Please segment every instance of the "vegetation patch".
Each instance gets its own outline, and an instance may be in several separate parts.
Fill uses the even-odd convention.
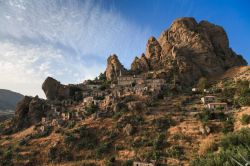
[[[213,148],[213,149],[203,156],[197,158],[193,161],[191,163],[192,166],[197,166],[204,165],[208,166],[233,165],[245,165],[249,164],[250,158],[250,128],[246,128],[239,131],[233,133],[229,133],[223,137],[217,146],[217,148]]]
[[[248,125],[250,122],[250,115],[246,114],[243,114],[240,120],[243,126],[244,125]]]

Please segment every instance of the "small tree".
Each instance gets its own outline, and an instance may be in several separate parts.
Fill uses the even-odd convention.
[[[206,89],[208,85],[207,79],[205,77],[201,77],[198,82],[197,84],[197,88],[201,91],[204,91],[205,87]]]

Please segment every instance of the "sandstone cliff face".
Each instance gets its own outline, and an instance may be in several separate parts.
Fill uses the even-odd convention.
[[[123,75],[126,71],[126,70],[120,62],[117,56],[117,55],[114,54],[110,56],[109,57],[107,61],[107,67],[105,71],[106,76],[107,80],[112,80],[116,78],[120,75],[120,71]]]
[[[34,97],[34,98],[26,96],[17,104],[16,109],[14,123],[12,123],[16,126],[14,126],[14,130],[18,131],[19,130],[29,127],[32,125],[36,124],[41,121],[41,119],[44,115],[45,117],[46,104],[44,100],[38,98],[38,96]]]
[[[209,77],[225,72],[226,70],[235,66],[242,66],[247,65],[246,61],[241,56],[236,54],[229,46],[229,42],[226,33],[222,27],[213,24],[206,21],[202,21],[198,24],[194,18],[181,18],[174,21],[170,27],[162,33],[158,39],[151,37],[148,41],[146,48],[146,56],[142,58],[136,58],[131,65],[131,70],[137,70],[145,72],[149,70],[156,71],[164,71],[163,78],[170,80],[175,76],[182,84],[192,84],[199,78],[202,76]],[[148,62],[148,67],[141,67],[141,62]]]

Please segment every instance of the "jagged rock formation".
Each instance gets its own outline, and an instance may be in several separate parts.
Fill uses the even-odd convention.
[[[66,86],[61,84],[60,82],[51,77],[47,77],[43,84],[42,83],[42,88],[48,100],[53,100],[61,98],[69,98],[69,87]]]
[[[141,58],[136,57],[131,66],[131,70],[134,73],[146,72],[150,70],[160,73],[158,77],[162,77],[169,81],[174,79],[183,84],[191,84],[193,83],[202,76],[209,77],[225,72],[226,70],[235,66],[243,66],[247,65],[246,61],[241,56],[236,54],[229,46],[229,42],[226,33],[222,27],[213,24],[206,21],[196,22],[195,18],[181,18],[174,21],[170,27],[162,33],[158,39],[150,37],[147,43],[145,57],[143,54]]]
[[[120,74],[124,74],[126,71],[126,70],[120,62],[117,56],[117,55],[114,54],[110,56],[109,57],[107,60],[107,67],[105,71],[106,76],[107,80],[112,80],[119,76]]]
[[[149,64],[147,59],[144,53],[143,55],[142,53],[141,58],[135,57],[135,58],[131,65],[131,70],[137,74],[143,71],[148,71],[149,69]]]
[[[16,126],[14,126],[14,130],[18,130],[17,131],[28,127],[37,123],[40,122],[42,117],[45,116],[46,104],[45,100],[41,99],[38,98],[38,96],[34,97],[34,98],[26,96],[17,104],[15,115],[14,123],[12,123]]]

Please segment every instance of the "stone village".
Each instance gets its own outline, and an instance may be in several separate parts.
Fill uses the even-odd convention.
[[[89,116],[95,119],[101,117],[109,117],[113,115],[112,109],[117,102],[123,97],[130,96],[136,96],[142,98],[155,98],[166,88],[167,84],[164,79],[160,79],[148,78],[143,75],[134,75],[130,76],[128,75],[124,76],[120,75],[117,79],[117,83],[112,83],[109,87],[105,89],[101,89],[101,85],[98,81],[90,83],[86,81],[84,83],[76,85],[82,90],[81,95],[82,97],[80,101],[77,101],[73,99],[68,99],[51,101],[49,113],[44,118],[43,116],[41,122],[38,126],[38,132],[45,132],[48,128],[52,127],[56,128],[65,127],[66,122],[74,122],[83,120]],[[205,108],[212,110],[219,108],[222,110],[227,110],[227,103],[215,102],[219,100],[215,96],[209,95],[209,91],[205,89],[203,94],[205,94],[201,99],[201,104],[202,102]],[[154,162],[142,162],[136,161],[133,165],[138,166],[155,165]],[[96,112],[92,112],[92,114],[87,111],[89,107],[94,107],[98,108]],[[194,87],[191,91],[196,91],[198,90]],[[76,95],[79,93],[78,91],[74,94]]]

